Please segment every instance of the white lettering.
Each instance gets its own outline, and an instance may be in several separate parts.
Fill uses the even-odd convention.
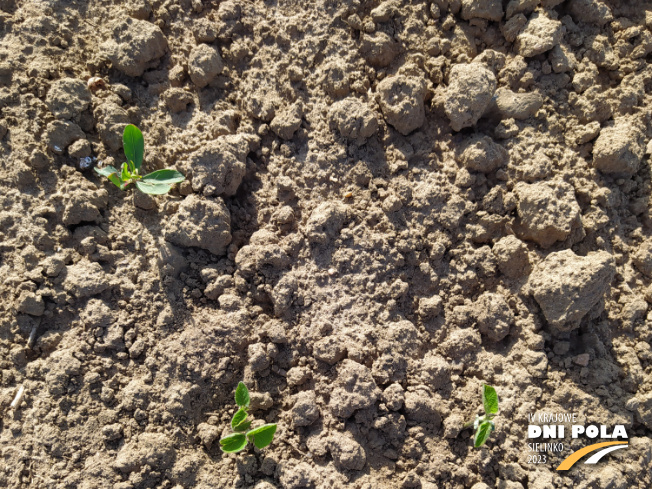
[[[599,432],[599,430],[597,426],[593,425],[589,425],[586,429],[586,435],[590,438],[594,438],[598,436]]]
[[[534,425],[529,425],[528,428],[528,438],[537,438],[541,436],[542,430],[540,426]]]
[[[617,425],[614,427],[613,438],[621,437],[626,438],[628,438],[625,428],[623,425]]]
[[[612,438],[612,437],[607,431],[607,426],[605,425],[600,425],[600,437],[603,438]]]
[[[572,428],[572,438],[574,439],[578,438],[580,434],[583,434],[585,430],[584,426],[580,425],[573,425]]]

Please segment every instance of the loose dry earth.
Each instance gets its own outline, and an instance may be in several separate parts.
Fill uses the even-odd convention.
[[[0,488],[361,488],[649,488],[652,484],[652,287],[652,222],[650,215],[652,68],[652,2],[595,0],[390,0],[384,1],[140,0],[0,0]],[[554,469],[570,452],[598,440],[566,438],[564,454],[549,452],[546,464],[528,464],[528,413],[576,412],[581,423],[624,424],[631,444],[592,466],[579,464],[566,473]],[[121,164],[122,129],[132,122],[146,134],[146,170],[172,166],[189,176],[171,195],[155,198],[118,190],[93,172],[92,165]],[[272,447],[225,456],[218,447],[234,409],[233,392],[239,379],[250,385],[255,418],[280,425]],[[481,383],[495,385],[502,404],[496,430],[485,448],[476,450],[462,424],[479,412]],[[21,385],[26,390],[18,407],[9,407]],[[87,87],[91,75],[105,83]]]

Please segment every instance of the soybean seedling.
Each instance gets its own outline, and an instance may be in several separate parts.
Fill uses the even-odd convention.
[[[146,175],[140,175],[144,154],[144,138],[140,130],[134,125],[129,124],[125,128],[123,134],[123,147],[127,161],[123,163],[119,171],[111,165],[100,168],[94,168],[97,173],[106,177],[121,190],[125,190],[132,183],[143,193],[156,195],[168,193],[174,184],[185,180],[185,176],[176,170],[168,169],[157,170]]]
[[[494,388],[488,385],[483,384],[482,399],[485,414],[482,416],[476,416],[475,420],[469,422],[464,425],[465,428],[472,426],[475,431],[474,440],[474,447],[478,448],[484,445],[490,434],[495,428],[493,417],[497,415],[499,409],[498,402],[498,397]]]
[[[227,453],[234,453],[242,451],[247,445],[250,442],[260,449],[267,447],[272,441],[277,428],[277,424],[273,423],[266,424],[252,430],[248,430],[252,422],[247,420],[250,401],[249,391],[243,382],[239,382],[235,392],[235,399],[236,403],[239,408],[231,420],[231,427],[234,433],[225,437],[220,440],[221,450]]]

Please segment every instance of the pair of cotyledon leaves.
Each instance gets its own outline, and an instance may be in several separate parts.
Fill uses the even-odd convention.
[[[174,184],[179,183],[185,180],[185,176],[176,170],[168,169],[157,170],[141,177],[140,172],[144,156],[144,138],[140,130],[135,126],[130,124],[125,127],[123,134],[123,146],[127,162],[123,164],[120,171],[111,165],[94,169],[100,175],[105,176],[118,187],[123,190],[133,182],[139,190],[147,194],[166,194]]]
[[[494,423],[491,419],[499,412],[498,397],[494,388],[487,385],[483,385],[483,390],[482,394],[483,406],[485,411],[485,415],[477,418],[474,424],[475,433],[474,440],[474,447],[480,447],[484,444],[495,427]]]
[[[227,436],[220,440],[221,449],[225,452],[230,453],[238,452],[242,450],[246,447],[248,442],[253,443],[257,448],[261,449],[267,447],[272,441],[278,426],[274,423],[266,424],[247,432],[251,424],[247,419],[250,402],[250,398],[248,390],[243,382],[239,382],[235,394],[235,401],[239,408],[231,420],[231,426],[235,433]]]

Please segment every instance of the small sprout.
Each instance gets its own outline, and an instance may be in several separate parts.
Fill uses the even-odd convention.
[[[235,401],[239,408],[231,420],[231,427],[234,432],[220,440],[221,450],[227,453],[234,453],[239,452],[246,448],[248,442],[253,443],[257,448],[261,449],[267,447],[273,440],[277,428],[277,424],[273,423],[266,424],[247,432],[252,422],[247,420],[250,401],[249,391],[243,382],[239,382],[235,394]]]
[[[110,166],[94,169],[98,174],[105,176],[120,189],[125,190],[132,182],[143,193],[156,195],[168,193],[174,184],[185,180],[185,176],[176,170],[168,169],[157,170],[146,175],[139,175],[144,157],[144,139],[140,130],[135,125],[126,125],[123,135],[123,145],[127,162],[123,163],[120,170]]]
[[[477,448],[482,447],[494,429],[496,428],[492,418],[497,415],[499,410],[497,393],[493,387],[483,384],[482,398],[485,414],[482,416],[476,416],[475,420],[465,424],[463,428],[466,428],[472,426],[475,431],[474,440],[474,447]]]

